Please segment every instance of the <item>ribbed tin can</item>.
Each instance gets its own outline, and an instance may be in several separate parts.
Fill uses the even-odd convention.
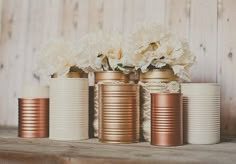
[[[175,146],[182,145],[183,143],[183,128],[182,107],[182,95],[179,93],[152,93],[151,96],[151,144],[153,145],[168,146]]]
[[[19,98],[18,102],[19,108],[19,114],[18,135],[19,137],[28,138],[45,138],[49,137],[49,99],[47,98],[30,99],[26,98]]]
[[[123,72],[119,71],[97,71],[99,72],[95,72],[95,77],[94,94],[94,117],[93,121],[94,135],[96,137],[98,137],[99,130],[98,129],[98,108],[99,104],[98,99],[98,84],[101,83],[111,83],[120,82],[127,83],[129,80],[129,76],[124,74]]]
[[[81,78],[74,77],[70,78],[52,78],[50,82],[50,134],[49,138],[56,140],[75,140],[88,139],[89,113],[88,107],[89,103],[89,89],[88,78]]]
[[[99,141],[106,143],[130,143],[139,142],[140,136],[140,120],[139,87],[137,84],[100,84],[99,87]]]
[[[220,118],[221,100],[220,85],[213,83],[182,83],[183,104],[184,126],[184,142],[192,144],[215,144],[220,142],[220,127],[221,123]]]
[[[151,97],[150,92],[159,93],[167,92],[164,90],[168,90],[167,85],[169,83],[174,80],[177,80],[176,76],[174,74],[173,70],[169,69],[154,69],[144,73],[140,73],[140,81],[139,83],[141,87],[141,120],[142,120],[141,124],[142,136],[145,141],[150,141],[151,135],[151,120],[150,116],[151,112]]]

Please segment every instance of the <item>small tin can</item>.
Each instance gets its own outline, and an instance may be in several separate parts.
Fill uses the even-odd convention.
[[[139,142],[140,136],[140,123],[139,90],[139,86],[136,84],[99,84],[99,142],[110,143],[130,143]]]
[[[161,93],[165,92],[166,88],[166,84],[174,80],[178,80],[177,79],[172,69],[152,69],[147,72],[143,73],[140,73],[139,83],[141,87],[141,116],[142,120],[141,125],[141,132],[142,136],[141,137],[146,141],[150,141],[151,135],[151,123],[150,125],[151,119],[151,97],[150,92]]]
[[[18,102],[19,106],[19,116],[18,135],[19,137],[28,138],[45,138],[49,137],[49,98],[35,98],[31,99],[27,98],[19,98]]]
[[[182,97],[181,93],[152,93],[151,96],[151,143],[152,145],[165,146],[175,146],[182,145],[183,143],[183,128],[182,121],[183,123],[182,116]]]

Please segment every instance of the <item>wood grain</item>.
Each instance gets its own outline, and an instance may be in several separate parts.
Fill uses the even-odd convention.
[[[167,0],[166,9],[166,27],[174,33],[176,33],[179,37],[184,39],[189,40],[189,36],[190,14],[191,7],[190,5],[190,1],[188,0],[177,0],[179,1],[171,0]]]
[[[145,20],[147,21],[156,22],[160,24],[165,25],[166,11],[166,0],[146,0],[144,5],[145,7],[146,8],[142,7],[145,9]]]
[[[1,59],[1,71],[0,76],[1,84],[0,86],[1,92],[0,109],[1,107],[0,119],[2,125],[17,125],[17,98],[20,88],[23,83],[24,79],[23,74],[24,76],[24,68],[26,56],[25,57],[26,45],[27,28],[28,10],[29,4],[28,0],[22,0],[21,2],[17,1],[16,2],[12,1],[3,1],[2,8],[3,6],[2,13],[2,27],[0,43]]]
[[[96,163],[100,164],[107,163],[117,164],[122,163],[128,164],[143,163],[147,163],[178,164],[182,163],[187,164],[203,163],[208,164],[212,163],[217,164],[225,163],[230,164],[234,164],[236,159],[235,155],[236,151],[236,146],[235,139],[228,139],[220,144],[210,145],[186,145],[175,147],[168,147],[152,146],[147,142],[131,144],[105,144],[99,143],[97,139],[92,139],[80,141],[57,141],[46,139],[25,139],[16,137],[16,129],[4,129],[0,128],[0,163],[18,164],[33,163],[39,164],[43,163],[48,164],[66,164],[89,163]]]
[[[219,2],[219,9],[218,24],[218,59],[217,68],[218,74],[217,78],[219,83],[221,84],[222,106],[221,115],[222,117],[221,122],[222,120],[221,129],[223,134],[236,135],[236,114],[235,110],[236,106],[236,76],[234,72],[236,69],[236,42],[235,37],[236,39],[236,33],[235,29],[236,25],[236,12],[235,8],[236,4],[236,1],[232,0],[223,0]]]
[[[123,21],[124,17],[123,16],[124,4],[124,0],[118,0],[120,1],[114,0],[105,0],[104,3],[104,7],[103,24],[103,29],[107,31],[114,31],[123,32],[124,26]]]
[[[217,58],[217,0],[192,0],[191,2],[190,33],[190,46],[197,58],[197,64],[193,66],[192,71],[192,75],[193,81],[198,82],[216,82],[217,66],[216,68]]]
[[[104,4],[104,0],[88,0],[89,2],[89,24],[88,29],[89,27],[89,32],[92,32],[100,30],[103,28],[103,20]]]
[[[59,14],[63,15],[62,16],[62,29],[61,33],[64,38],[73,42],[77,42],[80,38],[88,32],[89,20],[89,1],[83,0],[65,0],[63,4],[63,12]]]

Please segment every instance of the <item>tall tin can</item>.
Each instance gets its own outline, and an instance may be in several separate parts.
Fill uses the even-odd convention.
[[[139,142],[140,136],[140,119],[139,86],[136,84],[100,84],[99,87],[99,141],[106,143],[130,143]]]
[[[215,144],[220,142],[220,126],[221,124],[220,119],[221,99],[220,86],[215,83],[183,83],[182,86],[183,101],[184,129],[184,142],[192,144]]]
[[[18,99],[19,111],[19,118],[18,131],[18,135],[19,137],[28,138],[45,138],[49,137],[49,98],[31,98],[33,99],[27,98],[20,98]]]
[[[183,143],[183,128],[182,107],[182,95],[179,93],[152,93],[151,96],[151,144],[153,145],[168,146],[175,146],[182,145]]]
[[[94,94],[94,114],[93,123],[94,137],[98,137],[99,130],[98,127],[98,113],[99,113],[98,109],[99,103],[98,98],[99,100],[98,91],[98,84],[105,83],[115,83],[119,82],[124,83],[128,83],[129,81],[129,76],[124,74],[123,72],[119,71],[99,71],[94,73],[95,77]]]
[[[75,140],[88,139],[89,125],[89,107],[88,109],[89,101],[89,83],[88,78],[81,78],[80,73],[70,72],[64,77],[54,78],[50,79],[50,125],[49,123],[50,129],[50,134],[49,138],[55,140]]]

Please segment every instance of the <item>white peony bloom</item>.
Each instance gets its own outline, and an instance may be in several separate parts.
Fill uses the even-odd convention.
[[[140,69],[143,73],[150,69],[167,67],[172,68],[175,74],[180,78],[184,80],[190,80],[188,70],[192,65],[195,61],[195,56],[191,52],[187,43],[187,42],[181,40],[175,35],[169,32],[164,30],[160,25],[153,23],[155,24],[143,24],[136,29],[132,34],[130,34],[126,40],[125,54],[125,58],[128,59],[127,62],[130,66],[135,66],[136,69]]]
[[[101,31],[100,31],[96,33],[91,33],[82,38],[80,41],[79,53],[87,59],[88,59],[81,64],[81,61],[78,59],[76,62],[77,66],[85,70],[86,71],[91,71],[110,70],[114,70],[117,68],[118,64],[122,64],[122,59],[123,55],[122,44],[123,36],[118,33],[109,33]]]
[[[76,58],[78,54],[76,49],[74,45],[73,44],[62,39],[57,39],[59,40],[54,40],[46,44],[40,51],[38,57],[37,68],[37,72],[38,72],[40,76],[45,76],[41,78],[45,78],[46,76],[50,76],[56,72],[59,76],[68,73],[71,67],[75,65],[75,58]]]

